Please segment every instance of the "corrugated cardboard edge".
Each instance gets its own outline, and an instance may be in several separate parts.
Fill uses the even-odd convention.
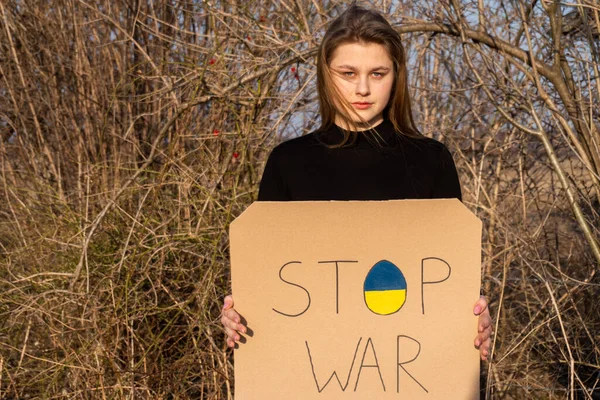
[[[270,206],[277,205],[300,204],[307,204],[312,203],[316,204],[333,203],[379,203],[402,202],[439,202],[444,203],[449,202],[454,203],[458,202],[462,206],[461,208],[471,217],[477,220],[482,230],[482,222],[466,205],[456,198],[449,198],[443,199],[439,199],[405,199],[383,200],[342,200],[320,201],[256,201],[251,204],[237,217],[232,221],[229,227],[230,234],[233,229],[245,218],[255,210],[266,205]]]

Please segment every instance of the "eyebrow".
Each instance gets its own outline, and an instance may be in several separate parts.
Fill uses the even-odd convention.
[[[379,70],[382,71],[388,71],[391,69],[388,67],[383,66],[379,66],[372,69],[370,70],[373,71]],[[353,66],[349,65],[340,65],[335,68],[344,68],[349,69],[355,71],[357,70],[357,68]]]

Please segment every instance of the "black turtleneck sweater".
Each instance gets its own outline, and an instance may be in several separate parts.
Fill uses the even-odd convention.
[[[461,198],[460,184],[451,154],[443,144],[430,138],[411,138],[397,134],[389,120],[385,120],[375,128],[376,134],[368,131],[358,133],[355,143],[339,148],[330,148],[326,145],[339,144],[344,136],[337,126],[322,132],[317,131],[282,143],[274,148],[267,161],[260,186],[258,201],[342,200],[380,200],[403,199]]]

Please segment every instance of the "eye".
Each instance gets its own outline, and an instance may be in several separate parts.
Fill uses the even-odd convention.
[[[346,71],[341,73],[346,77],[350,77],[354,76],[354,72],[350,71]]]
[[[385,74],[381,72],[373,72],[373,76],[376,78],[382,78]]]

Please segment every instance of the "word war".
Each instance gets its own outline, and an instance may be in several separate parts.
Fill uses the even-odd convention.
[[[356,392],[358,388],[362,373],[365,368],[369,369],[364,373],[375,373],[381,385],[380,389],[384,392],[387,391],[382,372],[382,367],[378,360],[376,348],[373,341],[369,336],[366,340],[362,352],[362,356],[358,356],[360,355],[364,337],[359,337],[348,372],[343,383],[337,371],[334,371],[330,374],[328,379],[318,378],[315,370],[315,366],[308,341],[305,341],[306,348],[315,385],[318,393],[322,392],[331,384],[331,390],[335,390],[338,385],[342,392],[349,390]],[[395,371],[396,393],[400,393],[400,377],[403,372],[417,385],[426,393],[430,393],[421,382],[412,374],[407,369],[405,365],[414,362],[419,356],[421,352],[421,345],[419,341],[407,335],[396,335],[396,359],[394,367]],[[355,374],[354,385],[351,389],[349,384]],[[332,384],[334,377],[337,382],[337,385]],[[360,357],[360,364],[357,363]],[[364,360],[369,357],[368,361]]]

